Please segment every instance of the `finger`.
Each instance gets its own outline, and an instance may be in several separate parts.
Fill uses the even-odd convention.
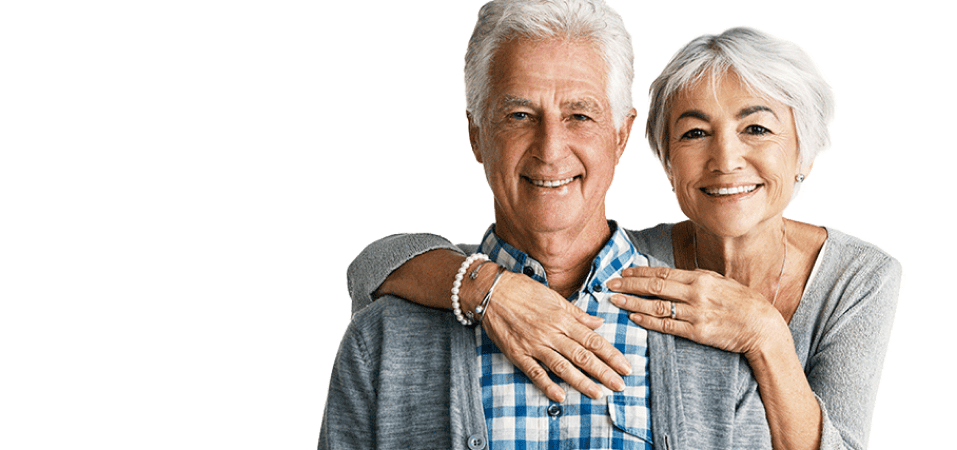
[[[694,330],[693,324],[682,320],[675,320],[668,318],[663,318],[636,313],[630,316],[631,320],[637,324],[649,330],[677,336],[693,340]]]
[[[624,387],[624,382],[619,374],[625,375],[630,374],[631,368],[626,358],[612,345],[605,339],[592,331],[588,330],[583,334],[569,336],[572,338],[558,344],[557,350],[562,356],[583,371],[596,379],[602,384],[615,391],[621,391]],[[574,386],[575,380],[566,379],[562,374],[556,371],[557,375],[561,376],[565,381]]]
[[[525,357],[511,362],[517,367],[531,380],[534,385],[544,393],[551,400],[557,402],[562,402],[565,398],[565,391],[549,377],[547,371],[539,362],[529,357]]]
[[[621,277],[663,278],[686,283],[690,283],[702,273],[707,272],[703,270],[688,270],[676,269],[668,267],[656,267],[637,266],[627,268],[622,270]]]
[[[558,353],[554,352],[550,352],[540,356],[540,360],[556,375],[566,382],[573,388],[592,399],[598,399],[602,397],[602,390],[596,383],[586,376],[570,361]]]
[[[621,377],[602,376],[604,370],[609,367],[618,374],[623,375],[630,375],[632,371],[630,364],[625,356],[606,339],[591,330],[586,330],[579,328],[573,328],[570,332],[569,337],[586,350],[595,356],[602,364],[595,369],[591,369],[580,365],[587,372],[612,389],[616,390],[612,384],[617,385],[617,383],[608,384],[611,381],[617,381]],[[572,356],[565,354],[566,357]]]
[[[649,296],[678,301],[686,301],[692,297],[695,291],[692,283],[695,278],[689,279],[686,275],[674,276],[670,273],[665,276],[656,276],[652,277],[642,276],[632,276],[624,277],[610,281],[606,284],[614,291],[642,296]]]
[[[582,312],[581,314],[577,314],[576,318],[578,322],[584,325],[593,330],[598,328],[604,323],[604,319]],[[580,309],[576,308],[576,310],[581,311]]]
[[[672,314],[672,305],[675,305],[676,311],[679,306],[679,302],[670,300],[664,300],[653,298],[646,298],[617,294],[610,296],[610,301],[616,306],[624,310],[636,313],[662,318],[670,318]],[[685,311],[690,311],[688,305],[681,304],[681,308]]]

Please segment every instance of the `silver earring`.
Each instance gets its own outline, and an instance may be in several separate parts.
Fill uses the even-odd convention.
[[[802,183],[805,179],[805,175],[803,174],[798,174],[795,178],[796,182],[798,183]]]

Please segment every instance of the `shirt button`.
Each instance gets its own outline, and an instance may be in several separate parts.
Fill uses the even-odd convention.
[[[523,273],[528,276],[532,276],[535,275],[535,271],[533,267],[529,266],[525,266],[523,269]]]
[[[474,434],[468,438],[468,446],[470,450],[477,450],[484,449],[486,445],[485,444],[485,438],[478,434]]]
[[[603,290],[603,289],[602,285],[597,285],[594,287],[594,291],[597,293],[601,293]]]
[[[562,411],[562,407],[559,405],[553,405],[555,404],[548,406],[547,411],[548,415],[554,417],[561,415]]]

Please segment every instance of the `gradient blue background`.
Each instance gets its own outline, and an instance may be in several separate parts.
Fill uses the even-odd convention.
[[[315,448],[332,360],[350,315],[345,280],[346,263],[370,240],[395,232],[432,231],[458,242],[476,242],[492,219],[491,195],[468,147],[461,61],[481,1],[366,2],[177,0],[136,2],[39,0],[0,6],[0,354],[1,448],[32,449],[79,445],[104,449],[149,448]],[[822,154],[786,217],[836,228],[876,243],[903,261],[903,288],[871,433],[871,449],[936,448],[948,440],[950,406],[957,402],[944,367],[956,310],[948,261],[954,252],[951,186],[955,163],[952,25],[939,4],[921,0],[888,6],[847,6],[830,0],[783,6],[757,2],[613,2],[631,31],[636,49],[635,103],[640,116],[608,197],[608,216],[634,229],[683,219],[663,174],[642,136],[648,84],[680,46],[698,35],[746,24],[798,43],[812,56],[837,95],[832,148]]]

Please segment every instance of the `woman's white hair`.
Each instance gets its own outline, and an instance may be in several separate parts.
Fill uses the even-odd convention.
[[[719,35],[704,35],[692,41],[679,51],[652,84],[650,90],[651,97],[646,129],[646,136],[653,152],[669,170],[668,119],[673,102],[680,92],[700,81],[709,73],[713,83],[729,71],[733,71],[750,90],[786,105],[792,109],[797,133],[801,170],[809,169],[817,155],[830,144],[828,125],[833,115],[834,103],[831,89],[818,72],[808,55],[793,43],[777,39],[759,31],[747,28],[732,28]]]
[[[630,37],[620,16],[601,0],[495,0],[487,3],[480,9],[477,22],[470,40],[465,58],[465,76],[467,111],[475,125],[480,125],[486,118],[488,98],[491,89],[490,68],[497,49],[504,43],[514,38],[545,39],[554,38],[596,45],[606,65],[606,89],[616,128],[620,128],[632,108],[633,51]]]

